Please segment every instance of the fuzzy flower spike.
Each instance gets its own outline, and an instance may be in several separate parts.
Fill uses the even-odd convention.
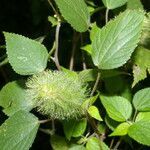
[[[27,91],[29,96],[33,101],[37,110],[43,114],[48,116],[53,119],[58,119],[62,120],[65,119],[69,119],[81,117],[84,113],[82,106],[81,106],[85,99],[87,95],[86,92],[86,87],[76,78],[74,78],[66,73],[59,71],[45,71],[37,75],[33,75],[27,82],[27,86],[28,90]]]

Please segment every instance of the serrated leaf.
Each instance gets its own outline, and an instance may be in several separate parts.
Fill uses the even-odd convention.
[[[128,0],[102,0],[106,8],[107,7],[109,9],[114,9],[121,6],[125,4]]]
[[[45,67],[46,68],[48,57],[48,53],[45,47],[45,46],[38,42],[30,39],[21,35],[10,33],[4,32],[4,34],[6,42],[6,48],[9,62],[16,73],[20,74],[21,75],[30,75],[38,73],[44,71]]]
[[[150,88],[147,88],[143,89],[139,91],[134,95],[133,100],[133,104],[136,110],[141,111],[150,111]]]
[[[142,112],[138,113],[138,115],[136,117],[136,121],[135,119],[136,122],[142,120],[150,120],[150,112]]]
[[[22,111],[18,111],[20,112],[17,112],[4,122],[0,128],[0,149],[3,150],[29,150],[35,138],[39,125],[38,118],[37,118],[32,114]]]
[[[24,81],[20,80],[21,81],[16,81],[10,82],[5,85],[0,92],[0,106],[4,107],[3,108],[3,112],[9,116],[13,115],[16,112],[20,110],[30,111],[32,108],[33,107],[32,102],[27,96],[26,92],[25,85]]]
[[[92,43],[93,50],[92,51],[92,58],[95,65],[100,69],[113,69],[121,66],[126,63],[129,59],[132,53],[136,47],[139,40],[142,27],[142,25],[144,17],[144,13],[139,11],[133,10],[126,10],[126,11],[118,16],[113,20],[109,22],[106,26],[99,30],[99,32]]]
[[[69,147],[64,137],[58,136],[59,135],[54,135],[52,136],[51,137],[51,145],[53,149],[54,150],[68,150],[69,148]]]
[[[128,0],[127,4],[127,8],[130,9],[142,9],[143,11],[143,6],[141,2],[141,0]]]
[[[127,122],[123,122],[125,123],[122,123],[118,126],[117,127],[114,131],[114,132],[109,135],[110,136],[123,136],[127,134],[128,132],[128,128],[132,125]]]
[[[144,145],[150,146],[150,120],[143,120],[139,121],[130,126],[128,130],[128,135],[135,140],[140,143]]]
[[[62,15],[66,20],[69,24],[71,24],[72,27],[79,32],[83,32],[87,31],[88,28],[90,24],[90,14],[88,10],[87,6],[84,1],[85,0],[74,0],[76,1],[68,0],[55,0],[55,1],[59,8]]]
[[[104,121],[103,120],[100,115],[99,112],[98,108],[95,106],[91,106],[88,108],[88,112],[90,116],[100,121]]]
[[[130,117],[132,113],[132,107],[129,101],[126,99],[122,97],[118,96],[105,96],[101,95],[100,97],[101,101],[107,112],[110,118],[114,119],[114,120],[119,122],[123,122],[130,118]]]
[[[145,48],[140,46],[140,48],[139,46],[133,54],[132,60],[134,64],[133,68],[133,72],[134,80],[132,86],[133,87],[140,81],[145,79],[147,76],[147,70],[150,69],[150,52],[149,50]]]
[[[81,135],[85,132],[87,124],[87,123],[86,119],[81,119],[83,120],[71,120],[63,121],[63,127],[66,138],[69,140],[72,138],[70,137],[76,137],[83,136]]]
[[[109,150],[108,146],[106,144],[95,137],[93,137],[89,139],[86,145],[86,150]]]

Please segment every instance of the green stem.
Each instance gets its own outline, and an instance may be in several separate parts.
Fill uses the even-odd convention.
[[[58,57],[59,43],[59,35],[61,24],[58,20],[58,24],[56,28],[55,40],[56,44],[56,48],[54,56],[55,60],[55,63],[58,70],[60,71],[61,69]]]
[[[90,97],[93,96],[93,95],[95,92],[99,83],[100,77],[100,72],[98,72],[97,78],[93,88],[92,91],[90,95]]]
[[[109,9],[106,9],[105,18],[105,19],[106,25],[108,21]]]
[[[1,67],[7,64],[8,62],[8,58],[6,58],[1,62],[0,63],[0,67]]]
[[[133,117],[133,121],[135,121],[138,111],[136,109]]]
[[[95,8],[95,10],[91,12],[91,16],[92,15],[98,12],[99,11],[103,10],[104,9],[106,8],[103,6],[101,7]]]

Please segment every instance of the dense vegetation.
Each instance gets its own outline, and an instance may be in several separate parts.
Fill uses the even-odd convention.
[[[150,145],[150,80],[149,76],[150,72],[150,23],[149,2],[145,0],[45,0],[11,1],[1,0],[0,5],[0,78],[1,82],[0,101],[0,150],[39,150],[43,149],[66,150],[105,150],[114,149],[127,150],[131,149],[144,150],[149,149]]]

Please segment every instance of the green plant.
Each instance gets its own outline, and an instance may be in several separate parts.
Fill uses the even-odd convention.
[[[55,13],[55,17],[49,16],[48,19],[56,29],[55,38],[52,49],[48,52],[46,47],[38,41],[13,33],[4,32],[7,56],[0,64],[1,67],[9,62],[14,71],[21,76],[21,79],[6,84],[0,91],[0,105],[3,109],[2,111],[9,117],[0,127],[0,150],[28,150],[32,145],[36,136],[38,129],[50,136],[51,147],[55,150],[85,150],[103,150],[123,148],[122,144],[126,143],[128,149],[134,149],[134,142],[139,145],[150,146],[150,87],[145,86],[141,89],[135,87],[143,80],[149,77],[150,69],[149,32],[150,20],[149,14],[145,12],[141,3],[137,0],[115,0],[102,0],[104,6],[96,8],[97,6],[91,0],[56,0],[54,2],[48,1]],[[71,25],[70,29],[74,31],[73,40],[73,47],[68,68],[63,67],[60,62],[58,54],[61,50],[60,37],[61,24],[67,22]],[[105,24],[102,28],[98,27],[96,23],[91,23],[90,18],[98,11],[106,9],[105,18]],[[79,46],[81,50],[82,63],[83,69],[75,69],[75,56]],[[57,121],[63,128],[63,133],[55,132],[59,130],[55,125]],[[52,128],[43,128],[39,126],[42,124],[52,125]],[[116,15],[114,9],[122,6],[122,7]],[[115,15],[111,19],[108,14],[114,11]],[[39,115],[34,112],[38,111],[45,119],[40,119]],[[81,38],[81,45],[78,44]],[[65,54],[63,54],[63,59],[65,59]],[[119,141],[114,143],[114,139]]]

